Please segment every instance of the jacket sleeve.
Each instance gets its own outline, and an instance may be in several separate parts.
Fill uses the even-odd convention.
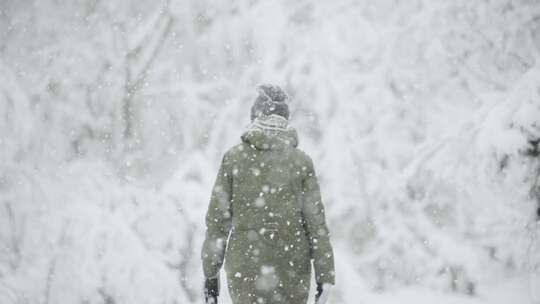
[[[308,235],[315,273],[316,283],[324,283],[335,284],[335,276],[333,250],[329,238],[329,231],[326,223],[324,207],[321,198],[320,189],[317,177],[315,173],[312,161],[308,157],[303,184],[303,211],[305,227]]]
[[[204,274],[206,278],[211,278],[219,276],[219,272],[223,263],[224,256],[232,220],[231,198],[232,184],[232,178],[226,154],[222,161],[212,192],[208,209],[206,216],[206,237],[202,249],[201,255]]]

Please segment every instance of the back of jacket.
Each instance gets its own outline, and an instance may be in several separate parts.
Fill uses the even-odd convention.
[[[204,272],[206,277],[216,277],[224,261],[230,288],[231,284],[240,287],[241,282],[252,281],[256,290],[272,289],[281,283],[309,286],[309,280],[302,282],[311,272],[311,260],[313,260],[317,283],[334,283],[334,261],[318,183],[311,159],[303,152],[296,148],[298,141],[295,129],[265,130],[252,129],[242,135],[242,143],[229,150],[224,156],[213,191],[206,219],[207,232],[202,254]],[[272,274],[267,279],[264,274]],[[264,284],[257,284],[262,279]]]

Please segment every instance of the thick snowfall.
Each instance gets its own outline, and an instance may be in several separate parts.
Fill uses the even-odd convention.
[[[540,280],[533,273],[540,260],[539,232],[535,230],[536,198],[534,188],[539,171],[540,105],[540,2],[536,0],[408,0],[268,1],[190,0],[162,2],[146,0],[99,1],[3,0],[0,4],[0,303],[201,303],[203,278],[199,251],[204,237],[204,216],[221,157],[234,144],[249,123],[249,111],[259,83],[279,83],[290,93],[291,123],[299,132],[301,148],[313,157],[320,182],[336,258],[336,286],[328,303],[491,303],[539,304]],[[223,278],[220,303],[230,303]]]

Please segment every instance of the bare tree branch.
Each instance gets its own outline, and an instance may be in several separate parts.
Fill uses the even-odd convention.
[[[157,18],[154,22],[153,28],[155,29],[153,33],[146,34],[146,36],[153,35],[148,38],[156,43],[148,43],[144,39],[134,46],[129,46],[129,42],[125,37],[124,46],[127,51],[125,57],[125,73],[124,96],[122,103],[122,110],[124,126],[123,135],[124,139],[130,139],[133,135],[133,101],[134,97],[143,84],[146,79],[148,71],[157,57],[169,34],[173,24],[173,17],[168,10],[168,2],[166,2],[164,7],[160,8],[158,15],[162,18]],[[141,60],[141,55],[145,53],[150,54]],[[142,66],[137,72],[136,66]]]

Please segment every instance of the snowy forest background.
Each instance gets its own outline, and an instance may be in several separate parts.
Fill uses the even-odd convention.
[[[148,0],[1,0],[0,9],[0,303],[201,303],[202,279],[200,256],[205,212],[221,155],[236,142],[249,122],[249,109],[256,95],[257,83],[280,83],[291,94],[292,124],[299,131],[301,147],[313,157],[320,180],[336,254],[337,284],[329,303],[533,303],[535,285],[531,286],[531,255],[535,259],[533,224],[536,206],[534,190],[539,168],[540,108],[540,0],[339,0],[335,1],[189,0],[159,2]],[[230,303],[223,279],[221,303]]]

